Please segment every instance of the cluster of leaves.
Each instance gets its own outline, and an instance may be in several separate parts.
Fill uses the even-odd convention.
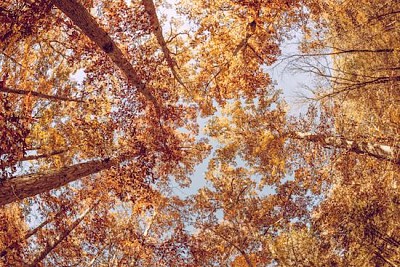
[[[26,113],[22,111],[20,112],[16,111],[13,106],[9,97],[5,95],[3,95],[0,100],[0,128],[2,129],[0,135],[0,179],[6,179],[12,175],[16,171],[15,164],[17,162],[22,158],[27,148],[26,139],[29,133],[29,128],[30,124],[29,117],[25,117]]]
[[[35,35],[40,31],[45,29],[50,25],[45,22],[49,22],[45,18],[51,7],[51,1],[17,1],[7,0],[1,2],[0,9],[0,22],[3,25],[0,31],[0,47],[3,51],[9,44],[16,43],[28,36]]]

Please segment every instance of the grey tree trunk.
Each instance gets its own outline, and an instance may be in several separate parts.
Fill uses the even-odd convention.
[[[340,136],[329,136],[318,134],[299,132],[292,132],[286,135],[293,139],[304,140],[316,142],[328,147],[345,149],[352,152],[359,154],[365,154],[374,157],[378,159],[389,161],[394,163],[400,165],[400,149],[397,147],[387,145],[368,142],[356,140],[350,140]]]

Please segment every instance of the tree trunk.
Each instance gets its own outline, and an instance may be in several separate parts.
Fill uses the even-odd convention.
[[[352,152],[359,154],[365,154],[374,157],[378,159],[389,161],[394,163],[400,165],[400,150],[399,148],[387,145],[361,141],[350,140],[340,136],[329,136],[318,134],[298,132],[292,132],[286,135],[293,139],[304,140],[319,143],[325,146],[333,148],[338,148],[345,149]]]
[[[100,27],[93,16],[87,11],[85,7],[76,0],[52,0],[55,6],[63,12],[66,16],[70,18],[75,25],[81,29],[83,33],[107,54],[112,61],[123,73],[127,78],[129,84],[136,87],[137,90],[148,100],[154,104],[157,111],[159,111],[157,102],[153,95],[148,91],[145,85],[137,75],[135,69],[122,52],[106,31]]]
[[[108,169],[118,164],[123,158],[105,158],[107,159],[88,161],[90,162],[81,163],[61,168],[60,170],[53,170],[46,172],[31,174],[15,177],[0,183],[0,206],[45,192],[65,185],[71,182],[92,174],[97,173],[103,170]]]

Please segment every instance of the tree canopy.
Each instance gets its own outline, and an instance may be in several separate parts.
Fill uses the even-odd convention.
[[[278,266],[400,266],[400,69],[400,2],[369,0],[213,0],[137,0],[3,0],[0,4],[0,204],[0,264],[7,266],[220,266],[245,267]],[[284,71],[302,72],[308,94],[304,99],[304,113],[293,115],[290,111],[292,103],[287,100],[268,70],[279,65],[285,65]],[[297,51],[290,54],[282,48],[287,42],[297,42]],[[194,185],[201,188],[186,193]]]

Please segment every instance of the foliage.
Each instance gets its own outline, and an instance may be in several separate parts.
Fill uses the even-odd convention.
[[[7,0],[0,3],[0,201],[0,262],[5,266],[393,266],[400,266],[399,123],[399,5],[397,1],[284,0],[196,1]],[[310,106],[306,114],[295,117],[288,115],[289,106],[265,68],[284,58],[280,46],[299,30],[303,33],[301,54],[290,56],[293,69],[313,74],[318,83]],[[175,191],[191,185],[192,180],[202,185],[189,197]],[[201,164],[209,166],[202,177],[196,171]]]

